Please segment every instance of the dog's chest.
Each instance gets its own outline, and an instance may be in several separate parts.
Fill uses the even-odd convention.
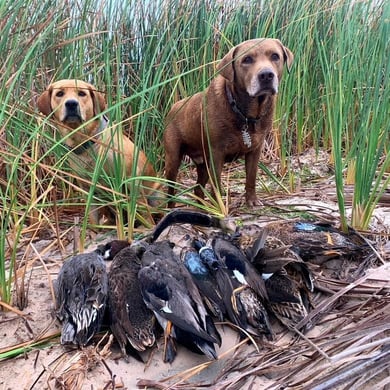
[[[263,139],[263,135],[258,131],[257,132],[254,125],[244,125],[240,126],[236,126],[232,129],[228,129],[225,133],[224,138],[215,144],[223,144],[223,148],[222,148],[227,156],[242,155],[260,147]]]

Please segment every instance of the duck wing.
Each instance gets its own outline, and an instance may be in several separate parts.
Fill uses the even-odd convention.
[[[266,286],[268,291],[270,302],[270,306],[272,311],[281,322],[290,329],[294,328],[300,321],[308,315],[308,307],[303,296],[304,291],[299,286],[286,272],[283,270],[273,274],[270,278],[266,280]],[[310,322],[306,325],[305,330],[309,330],[312,325]]]
[[[169,273],[167,270],[167,265],[162,259],[157,259],[151,265],[141,268],[138,275],[140,281],[142,294],[146,305],[158,315],[171,322],[177,327],[187,332],[189,332],[210,342],[217,342],[214,337],[208,334],[198,310],[199,305],[190,294],[185,284],[179,282],[173,275],[177,275],[181,272],[174,267],[169,267]],[[202,312],[206,312],[204,306]]]
[[[61,344],[72,343],[85,346],[100,328],[106,305],[108,290],[108,280],[106,268],[103,257],[97,252],[83,254],[75,255],[64,263],[60,270],[56,284],[56,300],[57,316],[63,324],[61,339]]]
[[[267,292],[264,281],[259,273],[253,265],[249,261],[240,249],[228,240],[218,236],[213,239],[212,244],[214,250],[218,258],[223,261],[226,267],[241,284],[250,286],[258,295],[262,299],[268,299]]]
[[[155,343],[154,322],[154,313],[145,306],[141,292],[140,284],[138,280],[138,273],[140,269],[140,260],[131,247],[125,247],[114,257],[108,277],[109,291],[109,295],[110,327],[121,348],[125,356],[126,354],[125,348],[128,342],[136,351],[142,351],[151,346]]]
[[[186,267],[198,289],[206,305],[214,316],[219,318],[222,321],[226,311],[221,292],[220,292],[213,270],[210,270],[203,262],[197,250],[191,247],[186,247],[182,249],[181,258],[184,265]]]

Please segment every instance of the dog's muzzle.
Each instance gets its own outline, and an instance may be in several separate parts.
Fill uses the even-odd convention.
[[[76,122],[82,122],[82,118],[80,110],[80,106],[78,101],[74,99],[69,99],[64,103],[65,109],[64,122],[69,122],[67,123]]]
[[[276,94],[278,91],[278,80],[277,76],[272,69],[267,68],[259,72],[258,77],[260,88],[260,95],[263,94]]]
[[[265,68],[260,71],[253,79],[251,84],[247,92],[252,97],[256,97],[264,95],[274,95],[278,93],[278,78],[274,71],[270,68]]]

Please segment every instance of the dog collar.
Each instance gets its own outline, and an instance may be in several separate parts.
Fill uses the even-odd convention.
[[[64,145],[68,148],[67,149],[73,152],[78,155],[82,154],[84,152],[94,145],[95,141],[94,139],[90,139],[75,148],[72,148],[67,145]],[[109,122],[108,116],[104,115],[103,114],[100,121],[100,125],[98,129],[98,133],[102,132],[107,126]]]
[[[108,125],[109,121],[108,117],[107,116],[103,114],[101,118],[100,125],[98,130],[98,134],[99,133],[106,129]]]
[[[70,148],[72,147],[67,146],[68,149],[78,155],[82,154],[85,151],[91,147],[94,143],[94,141],[90,140],[87,141],[75,148]]]
[[[237,103],[230,89],[227,84],[226,82],[225,85],[226,93],[228,100],[228,101],[233,111],[234,112],[247,124],[254,124],[261,118],[259,117],[254,118],[252,117],[247,117],[242,111],[237,104]]]
[[[226,83],[225,85],[226,93],[228,100],[229,103],[234,113],[236,113],[244,122],[244,124],[241,129],[243,144],[249,148],[252,146],[252,142],[250,134],[248,131],[249,129],[249,124],[256,124],[256,122],[261,118],[257,117],[258,118],[247,117],[241,110],[238,106],[236,101],[233,96],[231,91]]]

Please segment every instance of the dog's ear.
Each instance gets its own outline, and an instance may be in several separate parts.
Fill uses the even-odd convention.
[[[280,42],[282,41],[277,40],[280,45],[282,48],[284,56],[284,61],[287,67],[288,74],[289,72],[290,74],[291,67],[294,57],[294,56],[290,49],[285,46]]]
[[[52,90],[50,86],[47,90],[46,90],[38,97],[37,102],[37,106],[40,112],[45,115],[49,115],[52,111],[51,102],[51,96]]]
[[[96,91],[96,89],[92,88],[90,90],[93,101],[94,109],[94,115],[97,115],[106,109],[106,103],[105,98],[103,93]]]
[[[219,63],[217,67],[217,71],[218,70],[220,75],[221,75],[229,81],[232,82],[234,81],[234,68],[233,64],[236,47],[233,47],[222,59]]]

